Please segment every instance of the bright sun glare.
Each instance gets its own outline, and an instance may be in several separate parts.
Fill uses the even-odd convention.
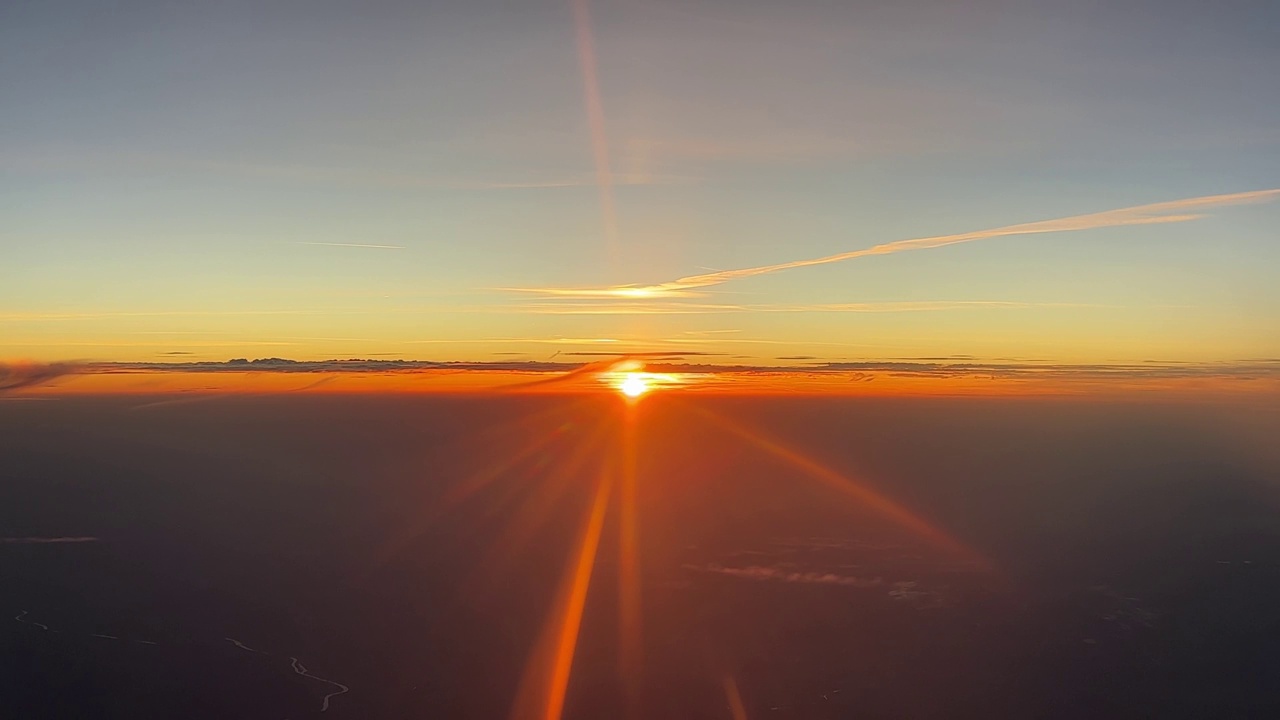
[[[641,395],[650,390],[649,383],[641,373],[630,372],[625,374],[617,388],[625,395],[633,398]]]

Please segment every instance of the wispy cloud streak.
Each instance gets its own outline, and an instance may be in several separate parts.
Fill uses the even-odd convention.
[[[405,249],[405,246],[385,244],[340,243],[330,242],[319,242],[297,241],[293,244],[301,245],[316,246],[338,247],[359,248],[384,249]]]
[[[1099,308],[1108,306],[1088,303],[1077,303],[998,301],[889,301],[885,302],[813,304],[805,305],[746,305],[742,309],[763,312],[825,312],[880,313],[926,312],[983,309],[1079,308]]]
[[[608,360],[592,362],[582,365],[562,374],[547,378],[499,386],[494,388],[494,392],[506,392],[519,391],[550,386],[571,384],[575,380],[597,376],[631,362],[627,356],[618,356]]]
[[[740,269],[720,271],[690,276],[652,285],[631,285],[585,288],[529,288],[524,290],[554,297],[627,299],[658,298],[686,296],[690,290],[718,285],[735,280],[793,269],[839,262],[865,257],[932,248],[999,237],[1077,231],[1122,226],[1185,222],[1205,218],[1204,210],[1227,206],[1271,201],[1280,196],[1280,188],[1200,197],[1129,207],[1056,219],[1024,223],[963,233],[911,239],[879,244],[871,247],[823,257]]]
[[[645,304],[600,302],[557,302],[548,301],[511,306],[513,310],[533,314],[566,315],[639,315],[741,313],[765,312],[769,313],[838,312],[875,314],[880,313],[929,312],[960,310],[1070,308],[1099,308],[1108,306],[1088,303],[1054,303],[1007,301],[895,301],[855,303],[797,304],[726,304],[667,302],[653,302]]]

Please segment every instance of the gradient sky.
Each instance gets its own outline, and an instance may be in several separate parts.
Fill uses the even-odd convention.
[[[1280,4],[1273,2],[795,2],[690,2],[525,0],[520,2],[4,3],[0,19],[0,358],[115,360],[376,357],[451,360],[545,359],[560,351],[684,350],[717,353],[730,362],[785,364],[797,356],[844,360],[965,355],[1064,362],[1219,361],[1280,357],[1280,197],[1261,195],[1160,213],[1166,221],[994,237],[760,274],[673,292],[609,294],[620,286],[656,286],[690,276],[811,259],[890,243],[1280,186]]]

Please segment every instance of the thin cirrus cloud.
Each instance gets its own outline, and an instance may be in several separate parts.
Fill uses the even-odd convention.
[[[579,303],[567,304],[545,302],[516,305],[508,310],[529,314],[564,315],[652,315],[720,313],[744,311],[750,309],[740,305],[697,303],[630,304],[610,303]]]
[[[592,187],[603,181],[613,186],[681,185],[696,182],[697,178],[684,175],[608,172],[603,176],[577,172],[541,173],[515,169],[495,178],[476,178],[437,176],[391,171],[383,168],[270,165],[236,161],[215,163],[203,162],[187,163],[196,169],[244,174],[287,182],[324,182],[342,185],[395,188],[414,188],[467,191],[531,190]]]
[[[1082,303],[995,301],[888,301],[886,302],[818,304],[798,305],[759,305],[745,306],[744,309],[765,312],[827,312],[884,313],[925,312],[976,309],[1077,308],[1094,308],[1109,307],[1105,305]]]
[[[1108,306],[1085,303],[995,301],[893,301],[858,303],[799,304],[729,304],[697,303],[641,303],[579,302],[566,303],[554,302],[532,303],[514,306],[512,310],[532,314],[571,315],[663,315],[764,312],[769,313],[864,313],[868,314],[887,313],[932,312],[963,310],[998,310],[1062,308],[1099,308]]]
[[[578,171],[540,172],[524,168],[510,168],[499,176],[489,178],[425,175],[357,165],[347,166],[275,164],[238,159],[216,160],[175,154],[122,152],[86,147],[41,148],[24,154],[7,154],[0,158],[0,167],[25,171],[112,171],[120,169],[133,169],[241,176],[291,183],[302,182],[364,187],[411,188],[468,191],[529,190],[594,187],[602,180],[599,174]],[[660,174],[648,172],[610,172],[603,180],[614,186],[684,185],[699,182],[700,178],[687,175]]]
[[[533,337],[487,337],[476,339],[429,339],[407,340],[406,344],[457,344],[503,342],[508,343],[571,344],[617,343],[622,341],[616,338],[600,337],[551,337],[547,338]]]
[[[293,244],[301,245],[316,246],[354,248],[383,249],[405,249],[406,246],[385,244],[340,243],[330,242],[319,242],[297,241]]]
[[[823,257],[695,275],[652,285],[621,285],[597,287],[565,287],[521,288],[520,291],[565,299],[599,299],[638,300],[648,298],[688,297],[694,290],[718,285],[739,279],[805,267],[834,263],[865,257],[932,248],[998,237],[1077,231],[1112,227],[1193,221],[1205,217],[1204,210],[1228,206],[1272,201],[1280,196],[1280,188],[1191,198],[1130,207],[962,233],[911,239],[879,244],[871,247]]]

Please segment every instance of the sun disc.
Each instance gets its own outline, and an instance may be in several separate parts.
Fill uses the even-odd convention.
[[[646,392],[650,389],[648,381],[639,373],[627,373],[618,385],[618,389],[625,395],[633,398],[638,397]]]

